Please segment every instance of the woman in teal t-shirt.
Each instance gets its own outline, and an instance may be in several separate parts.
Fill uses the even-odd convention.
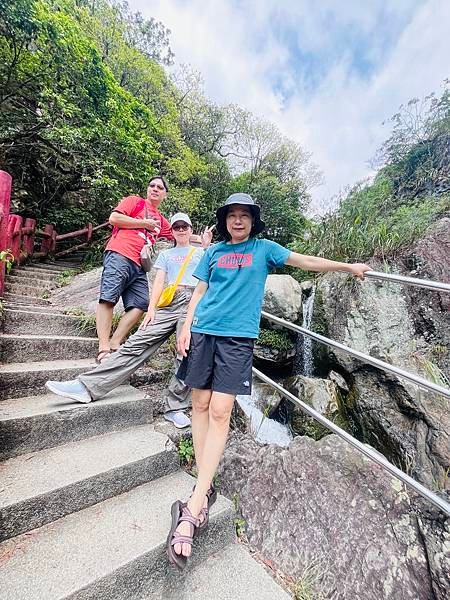
[[[193,275],[199,280],[189,305],[185,322],[178,340],[178,350],[185,358],[178,373],[179,378],[192,388],[192,430],[198,473],[197,483],[187,504],[178,500],[172,504],[172,524],[167,541],[168,559],[180,568],[184,567],[192,549],[192,538],[196,527],[204,527],[208,524],[209,509],[216,497],[212,481],[224,449],[228,433],[230,417],[236,394],[251,394],[253,344],[258,335],[265,282],[270,271],[277,267],[288,265],[311,271],[346,271],[362,279],[365,271],[371,269],[367,265],[342,263],[295,253],[274,242],[255,238],[264,228],[259,208],[248,194],[238,193],[230,196],[224,205],[217,210],[217,231],[225,241],[210,247],[205,253]]]

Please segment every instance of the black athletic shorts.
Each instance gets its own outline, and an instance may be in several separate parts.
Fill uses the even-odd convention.
[[[183,360],[176,376],[190,387],[198,389],[210,389],[214,391],[234,395],[250,395],[252,387],[252,365],[254,340],[250,338],[234,337],[225,337],[192,332],[190,346],[187,357]]]

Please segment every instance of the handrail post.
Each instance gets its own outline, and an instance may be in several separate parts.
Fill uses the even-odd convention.
[[[52,245],[53,225],[49,224],[45,224],[43,228],[43,233],[47,234],[42,241],[41,246],[41,251],[44,255],[44,256],[48,255],[48,254],[51,249]]]
[[[29,257],[27,256],[32,256],[34,249],[34,244],[36,225],[36,220],[28,217],[25,221],[24,226],[27,229],[23,236],[23,254],[24,258]]]
[[[0,251],[7,250],[8,248],[8,230],[10,206],[10,202],[12,182],[12,178],[10,174],[4,171],[0,170]],[[0,261],[0,297],[3,297],[4,291],[5,265],[5,261]]]
[[[19,215],[10,214],[9,221],[10,221],[11,247],[12,254],[13,254],[15,263],[19,265],[21,258],[22,234],[22,228],[23,218]]]

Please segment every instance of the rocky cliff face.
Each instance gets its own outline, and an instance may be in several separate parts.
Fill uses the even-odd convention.
[[[229,439],[220,470],[221,491],[230,497],[237,494],[249,541],[261,554],[295,579],[301,580],[306,571],[314,574],[310,592],[314,598],[332,598],[336,600],[419,600],[443,600],[450,584],[447,553],[450,542],[450,522],[437,513],[414,512],[410,505],[417,500],[398,480],[394,479],[339,438],[331,434],[316,442],[307,437],[297,437],[286,450],[275,446],[261,446],[243,434],[235,434]]]
[[[448,309],[449,299],[447,295],[392,283],[369,281],[361,283],[351,280],[343,274],[328,274],[319,281],[316,320],[313,326],[332,338],[365,353],[446,386],[445,370],[449,367],[450,322]],[[448,400],[436,394],[430,393],[394,376],[385,374],[340,352],[321,349],[317,354],[316,367],[321,371],[335,365],[351,384],[347,405],[360,429],[363,438],[426,485],[436,490],[450,489],[449,471],[450,467],[450,414]],[[404,256],[391,265],[391,272],[427,277],[450,282],[448,263],[450,243],[450,219],[443,219],[434,225],[427,236],[421,240]],[[373,263],[374,270],[382,270],[382,265]],[[413,266],[412,271],[407,271],[405,265]]]

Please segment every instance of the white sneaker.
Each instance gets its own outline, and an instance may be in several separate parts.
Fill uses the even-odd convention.
[[[85,386],[77,379],[64,382],[51,381],[47,381],[45,385],[49,390],[58,395],[72,399],[82,403],[90,403],[92,399]]]
[[[164,414],[164,418],[170,422],[176,427],[181,429],[191,426],[191,421],[187,415],[182,411],[170,411],[165,413]]]

